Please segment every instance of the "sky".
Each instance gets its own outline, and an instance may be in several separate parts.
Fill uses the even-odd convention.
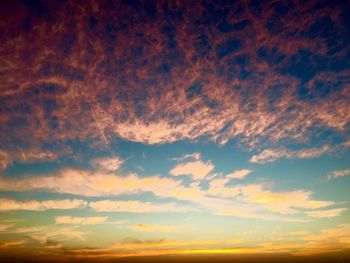
[[[214,254],[236,255],[263,254],[315,255],[350,250],[350,1],[136,1],[2,0],[0,7],[0,254],[35,259],[114,259],[128,256]]]

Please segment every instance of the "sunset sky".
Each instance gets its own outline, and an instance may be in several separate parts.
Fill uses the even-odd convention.
[[[181,254],[248,254],[285,253],[293,255],[309,255],[350,250],[350,1],[146,1],[129,0],[123,1],[1,0],[0,8],[0,254],[28,258],[106,259],[130,256]]]

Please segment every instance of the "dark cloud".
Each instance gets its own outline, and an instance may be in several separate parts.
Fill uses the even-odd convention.
[[[73,140],[83,141],[87,140],[105,144],[115,137],[152,144],[197,138],[204,135],[221,143],[236,137],[251,146],[267,141],[271,143],[291,140],[304,141],[313,135],[314,128],[325,129],[340,134],[347,134],[350,119],[349,98],[350,51],[349,4],[344,1],[308,1],[301,3],[293,1],[238,1],[233,4],[228,1],[4,1],[1,3],[0,40],[2,44],[0,51],[0,142],[5,151],[15,151],[51,144],[64,144]]]

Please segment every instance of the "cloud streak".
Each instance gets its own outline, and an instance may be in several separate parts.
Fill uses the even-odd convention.
[[[58,224],[63,224],[82,225],[90,225],[101,224],[106,223],[106,222],[108,218],[106,217],[81,217],[63,216],[59,216],[55,218],[55,223]]]
[[[339,178],[339,177],[350,176],[350,169],[346,169],[344,170],[337,170],[330,173],[332,174],[328,175],[328,180]]]
[[[33,200],[29,200],[21,201],[10,199],[6,199],[2,198],[4,199],[0,199],[0,211],[10,211],[21,210],[38,211],[42,211],[54,209],[60,209],[58,210],[67,209],[76,209],[83,208],[87,206],[87,202],[82,200],[74,199],[51,200],[39,201]]]
[[[169,204],[157,204],[149,202],[129,201],[121,201],[103,200],[101,201],[90,202],[89,205],[91,208],[99,212],[119,212],[142,213],[149,213],[172,212],[184,212],[189,209],[185,207],[176,206],[175,204],[167,203]]]
[[[171,179],[157,176],[143,177],[139,177],[133,174],[130,174],[126,176],[119,176],[108,173],[73,169],[64,169],[53,175],[49,175],[40,177],[30,176],[18,179],[12,178],[0,178],[0,189],[7,191],[30,191],[37,190],[85,196],[101,196],[118,195],[126,193],[151,192],[166,191],[180,184],[182,182]]]
[[[254,163],[263,164],[273,162],[277,160],[282,158],[291,159],[297,158],[304,159],[309,159],[321,156],[322,155],[331,152],[331,148],[327,145],[322,146],[324,147],[316,148],[304,149],[296,151],[292,151],[285,149],[266,149],[264,150],[260,153],[256,155],[253,155],[251,159],[250,158],[250,162]]]

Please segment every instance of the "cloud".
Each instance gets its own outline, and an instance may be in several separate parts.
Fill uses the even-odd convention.
[[[120,168],[124,161],[118,157],[106,157],[104,158],[97,158],[93,160],[92,159],[92,164],[96,167],[109,171],[116,171]]]
[[[314,209],[329,206],[335,204],[333,201],[321,201],[312,199],[310,191],[301,190],[278,192],[276,192],[264,189],[263,185],[259,184],[238,185],[232,186],[224,185],[228,182],[226,178],[222,179],[216,179],[209,183],[208,193],[215,196],[220,196],[228,198],[238,198],[246,202],[256,204],[272,212],[284,214],[295,214],[300,213],[300,209]],[[250,214],[254,212],[248,208],[246,213]],[[239,211],[234,212],[239,214]]]
[[[333,239],[334,244],[338,242],[342,242],[346,243],[350,245],[350,224],[342,224],[335,227],[330,227],[325,229],[321,229],[319,233],[317,234],[307,236],[303,237],[303,240],[310,241],[327,241],[325,240],[332,241]]]
[[[302,237],[303,245],[301,249],[294,254],[300,255],[304,255],[317,254],[324,252],[334,252],[344,250],[350,246],[350,224],[343,224],[335,227],[325,228],[327,229],[322,229],[319,233],[307,235]]]
[[[90,225],[101,224],[106,223],[107,219],[107,217],[81,217],[63,216],[59,216],[55,218],[56,225],[57,224],[64,224],[83,225]]]
[[[337,170],[330,173],[332,174],[328,175],[328,180],[334,179],[339,177],[350,176],[350,169],[346,169],[344,170]]]
[[[20,150],[16,153],[10,152],[12,153],[0,149],[0,170],[4,170],[11,166],[13,163],[15,161],[23,163],[29,163],[40,162],[45,161],[43,162],[53,161],[59,158],[59,154],[52,151],[45,150],[41,150],[36,148],[30,148],[32,149]]]
[[[23,7],[23,12],[7,10],[6,22],[2,30],[2,45],[7,52],[2,57],[4,75],[1,98],[2,109],[0,114],[1,142],[10,142],[16,146],[43,144],[48,141],[65,143],[77,139],[86,143],[99,141],[106,144],[117,138],[151,144],[167,143],[182,140],[196,140],[203,136],[223,144],[235,137],[250,146],[255,146],[261,142],[275,143],[281,141],[304,141],[318,134],[317,128],[338,132],[345,132],[349,123],[349,92],[347,88],[349,71],[347,64],[335,70],[330,70],[343,61],[345,54],[343,42],[347,33],[341,5],[324,3],[317,9],[310,5],[297,4],[287,10],[282,17],[276,13],[274,4],[261,7],[258,16],[250,13],[257,8],[250,4],[242,5],[239,20],[226,21],[235,11],[235,4],[227,8],[227,16],[211,19],[206,12],[197,12],[209,8],[206,2],[194,3],[190,1],[175,7],[183,13],[184,19],[170,18],[170,22],[176,30],[172,33],[173,47],[169,48],[169,34],[164,33],[166,10],[159,11],[159,16],[150,18],[134,10],[144,10],[141,3],[139,8],[132,9],[126,4],[120,3],[120,17],[131,17],[133,21],[124,26],[130,32],[101,30],[110,26],[109,18],[114,10],[100,4],[85,3],[78,6],[68,3],[52,11],[56,19],[46,24],[48,34],[40,34],[42,27],[23,27],[21,21],[35,13],[29,7]],[[335,35],[324,36],[322,30],[314,33],[313,28],[321,19],[326,19]],[[65,23],[70,20],[85,25],[81,28],[73,28]],[[98,22],[98,26],[87,23],[85,17],[92,17]],[[109,52],[111,43],[121,52]],[[91,39],[90,45],[76,39],[79,34],[79,39]],[[20,55],[29,51],[33,55],[29,58]],[[7,29],[12,26],[18,34],[14,35]],[[78,63],[77,58],[85,58],[84,63]],[[64,8],[72,9],[71,13],[63,12]],[[60,45],[47,45],[53,40]],[[338,87],[327,92],[325,87]],[[149,41],[150,36],[154,36],[157,41]],[[137,34],[140,30],[147,33],[143,35]],[[120,61],[130,61],[122,66]],[[159,9],[155,3],[151,9]],[[49,62],[46,54],[52,54]],[[95,13],[97,5],[99,12]]]
[[[242,187],[242,191],[247,197],[251,201],[256,203],[273,212],[285,214],[294,214],[300,212],[300,211],[296,209],[313,209],[325,207],[335,204],[334,202],[330,201],[326,201],[312,200],[310,191],[300,190],[279,192],[275,192],[267,190],[262,189],[261,185],[248,185]]]
[[[42,244],[47,244],[49,240],[65,241],[68,240],[77,239],[75,240],[85,241],[84,237],[85,233],[76,229],[75,227],[65,227],[55,226],[57,225],[51,226],[40,225],[38,226],[18,228],[17,228],[12,232],[14,233],[18,233],[25,234],[34,240]]]
[[[155,240],[146,240],[144,241],[132,238],[128,238],[116,243],[114,243],[111,247],[114,249],[130,249],[130,248],[134,249],[145,248],[143,249],[158,247],[166,247],[170,248],[175,247],[190,247],[188,246],[194,247],[211,245],[215,245],[219,244],[219,242],[215,240],[167,240],[163,239]]]
[[[51,161],[55,160],[59,157],[57,153],[50,151],[33,148],[33,149],[28,150],[24,151],[20,151],[18,154],[18,160],[25,163],[28,163],[40,161]]]
[[[185,207],[179,207],[172,203],[163,204],[159,204],[149,202],[129,201],[121,201],[103,200],[101,201],[90,202],[89,205],[91,208],[99,212],[120,212],[143,213],[148,213],[171,212],[183,212],[189,210]]]
[[[196,202],[196,200],[201,199],[205,196],[205,192],[201,190],[199,186],[195,184],[191,184],[190,186],[186,186],[180,185],[172,188],[167,191],[159,191],[155,192],[158,196],[167,197],[172,197],[181,200],[186,200]]]
[[[249,160],[251,161],[249,162],[262,164],[272,162],[276,160],[284,157],[287,155],[287,151],[286,150],[278,149],[266,149],[257,155],[253,155],[251,159]]]
[[[252,172],[252,170],[246,169],[241,169],[243,170],[238,170],[226,175],[226,178],[235,179],[242,179]]]
[[[156,176],[143,177],[139,177],[133,174],[130,174],[126,176],[119,176],[98,171],[90,172],[86,170],[69,169],[65,169],[58,172],[57,174],[37,177],[33,176],[20,178],[0,178],[0,189],[7,191],[32,191],[36,190],[85,196],[99,196],[118,195],[127,193],[152,192],[163,191],[165,192],[182,183],[173,179]]]
[[[210,181],[208,190],[207,191],[208,194],[215,196],[235,197],[235,196],[239,194],[239,187],[231,186],[232,187],[227,187],[226,185],[229,181],[229,179],[227,178],[218,178]]]
[[[251,159],[250,158],[250,162],[255,163],[261,164],[268,163],[275,161],[279,159],[284,158],[290,159],[295,158],[308,159],[318,157],[322,155],[331,151],[330,147],[327,145],[322,146],[324,147],[305,149],[296,151],[292,151],[285,149],[266,149],[260,153],[256,155],[253,155]]]
[[[347,208],[337,208],[335,209],[323,210],[309,211],[305,212],[309,217],[318,218],[330,218],[339,216],[341,213],[348,210]]]
[[[245,252],[246,248],[209,248],[214,246],[216,247],[223,243],[215,240],[162,240],[164,239],[156,240],[147,240],[143,241],[135,239],[131,239],[130,241],[116,243],[108,248],[89,248],[89,247],[74,249],[67,249],[66,252],[70,257],[95,259],[102,258],[115,258],[135,256],[169,255],[182,254],[202,254],[207,253],[211,254],[218,253],[230,253]]]
[[[4,170],[12,164],[12,159],[8,153],[7,152],[0,149],[0,170]]]
[[[229,114],[229,112],[234,112],[230,109],[226,109],[227,113],[219,116],[209,110],[205,105],[202,109],[197,109],[192,115],[186,114],[185,120],[180,117],[177,124],[173,124],[167,119],[162,119],[156,120],[150,123],[146,122],[142,119],[135,119],[126,123],[116,123],[113,128],[113,131],[120,137],[130,141],[141,142],[147,144],[160,144],[173,142],[186,139],[195,139],[207,134],[217,133],[222,129],[227,121],[224,116]]]
[[[205,207],[209,208],[212,214],[220,216],[244,218],[255,219],[272,221],[289,222],[305,222],[308,220],[304,217],[296,216],[288,214],[280,214],[272,213],[267,210],[263,207],[256,203],[250,201],[245,198],[233,199],[232,200],[228,199],[213,198],[212,200],[208,200],[209,203]]]
[[[51,249],[57,249],[62,248],[62,244],[60,242],[53,240],[48,239],[45,244],[46,248]]]
[[[201,161],[194,161],[192,162],[180,163],[171,170],[170,169],[170,174],[174,175],[175,176],[183,175],[187,175],[191,176],[194,180],[199,180],[203,179],[214,169],[214,165],[210,162],[203,163],[205,162]]]
[[[184,231],[184,228],[180,226],[167,226],[161,225],[143,224],[137,224],[132,226],[131,225],[131,229],[136,232],[175,232]]]
[[[0,211],[24,210],[39,211],[43,211],[51,209],[77,209],[85,207],[87,204],[87,202],[82,200],[74,199],[51,200],[39,201],[31,200],[21,201],[10,199],[0,199]]]
[[[191,154],[186,154],[180,157],[175,157],[170,160],[179,161],[183,161],[188,159],[199,160],[201,159],[201,154],[199,152],[195,152]]]
[[[4,223],[0,222],[0,232],[3,232],[9,230],[12,226],[13,228],[13,224],[11,223]]]
[[[195,211],[203,209],[211,213],[219,215],[266,219],[270,220],[295,221],[306,220],[299,217],[288,218],[274,215],[274,213],[285,215],[298,215],[303,210],[323,208],[335,204],[335,202],[315,200],[311,198],[312,192],[303,190],[273,192],[264,188],[262,184],[234,185],[226,185],[231,178],[218,178],[210,180],[207,190],[202,189],[197,181],[187,186],[183,185],[181,181],[157,176],[141,177],[132,174],[121,176],[100,172],[89,172],[85,170],[66,169],[60,171],[55,175],[35,177],[11,178],[0,178],[0,189],[9,191],[30,191],[37,190],[86,196],[114,196],[124,194],[134,194],[150,192],[159,197],[165,198],[169,197],[190,202],[190,205],[176,205],[176,203],[157,203],[134,201],[103,200],[90,202],[89,206],[97,211],[145,213],[164,212],[183,212],[191,210]],[[63,205],[53,202],[24,201],[20,203],[6,200],[2,209],[24,209],[41,210],[61,207],[61,209],[76,208],[87,204],[83,201],[77,201]],[[228,203],[223,199],[229,199]],[[231,207],[236,207],[235,211]]]
[[[16,246],[22,246],[27,242],[24,240],[18,240],[16,241],[10,241],[0,242],[0,248],[4,248]]]

